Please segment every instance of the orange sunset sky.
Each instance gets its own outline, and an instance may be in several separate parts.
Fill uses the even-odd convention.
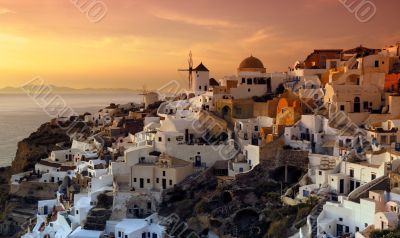
[[[400,38],[399,16],[400,0],[369,0],[376,5],[377,13],[368,23],[361,23],[337,0],[196,0],[102,0],[108,9],[107,14],[100,22],[92,23],[74,4],[89,0],[0,0],[0,87],[18,86],[37,76],[44,78],[46,83],[77,88],[88,87],[108,87],[141,89],[144,84],[152,89],[170,80],[185,81],[185,74],[177,72],[177,68],[185,67],[189,50],[192,50],[195,64],[202,62],[210,69],[212,77],[219,77],[234,74],[240,61],[251,54],[262,59],[269,72],[284,71],[297,60],[304,59],[314,48],[351,48],[361,44],[368,47],[380,47],[397,42]]]

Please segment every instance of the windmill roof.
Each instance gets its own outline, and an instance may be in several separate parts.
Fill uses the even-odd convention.
[[[201,63],[193,70],[198,71],[210,71]]]

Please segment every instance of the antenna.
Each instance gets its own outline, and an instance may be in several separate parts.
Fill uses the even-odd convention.
[[[189,54],[188,63],[188,68],[186,69],[178,69],[178,71],[183,71],[188,72],[189,89],[193,88],[192,87],[193,75],[192,77],[193,68],[193,64],[192,53],[190,50]]]
[[[141,92],[142,93],[138,94],[143,96],[143,103],[145,103],[145,97],[148,93],[146,84],[144,84],[143,83]]]

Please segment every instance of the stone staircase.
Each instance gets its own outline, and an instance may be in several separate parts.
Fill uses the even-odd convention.
[[[100,208],[92,208],[89,212],[87,216],[86,221],[84,227],[84,229],[88,230],[92,230],[101,231],[105,229],[106,223],[109,219],[111,215],[112,211],[108,209]]]
[[[325,197],[314,207],[309,216],[311,227],[311,238],[317,238],[317,219],[323,210],[323,206],[329,198]]]

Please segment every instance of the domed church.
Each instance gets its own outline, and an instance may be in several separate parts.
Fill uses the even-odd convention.
[[[251,56],[244,59],[239,65],[235,79],[229,78],[226,79],[226,85],[236,85],[228,87],[231,94],[233,98],[238,99],[244,99],[251,98],[254,96],[262,96],[269,93],[272,93],[271,79],[270,75],[266,73],[266,68],[261,60],[251,55]]]
[[[259,59],[251,55],[251,56],[246,58],[241,62],[239,66],[238,71],[239,74],[243,72],[256,72],[264,74],[266,73],[266,69],[264,66],[263,62]]]

